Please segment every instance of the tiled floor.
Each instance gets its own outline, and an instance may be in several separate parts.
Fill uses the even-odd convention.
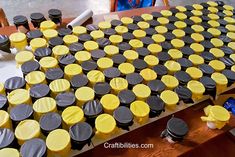
[[[93,10],[94,14],[97,14],[108,13],[110,7],[109,0],[0,0],[0,7],[2,7],[6,13],[8,19],[12,24],[12,20],[15,15],[24,15],[28,17],[31,13],[36,12],[40,12],[47,16],[47,11],[51,8],[56,8],[61,9],[63,13],[63,17],[75,17],[79,15],[80,13],[89,8],[89,9]],[[171,6],[182,5],[192,4],[195,3],[205,2],[208,0],[169,0]],[[222,0],[226,3],[235,6],[235,0]],[[163,5],[162,0],[157,0],[156,6],[161,6]]]

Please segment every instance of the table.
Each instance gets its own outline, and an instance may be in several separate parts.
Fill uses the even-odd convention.
[[[210,148],[213,149],[213,156],[230,156],[234,155],[235,151],[233,148],[235,147],[235,143],[226,138],[226,132],[231,129],[235,127],[235,116],[232,116],[229,124],[221,130],[212,130],[208,129],[205,123],[200,120],[200,116],[204,115],[203,108],[209,104],[213,105],[213,102],[209,99],[201,103],[176,113],[175,116],[184,119],[189,126],[189,132],[185,139],[182,143],[170,144],[167,141],[160,138],[161,131],[165,129],[167,121],[171,118],[169,116],[159,120],[114,139],[109,141],[108,143],[112,143],[119,142],[123,143],[128,142],[136,144],[153,144],[155,148],[145,149],[105,149],[103,144],[100,145],[91,150],[81,154],[79,156],[83,157],[90,156],[110,156],[114,157],[121,156],[133,156],[137,157],[148,156],[165,156],[163,157],[172,156],[192,156],[199,153],[203,150],[209,154],[208,151],[211,152]],[[169,7],[152,7],[148,8],[138,9],[128,11],[109,13],[112,15],[118,15],[120,18],[126,16],[140,15],[144,13],[150,13],[154,11],[159,11],[163,9],[169,9]],[[96,24],[99,22],[104,20],[104,16],[109,14],[104,14],[100,15],[95,15],[85,23],[92,23]],[[0,28],[0,34],[4,34],[9,35],[14,32],[16,32],[15,26],[10,26],[8,27]],[[226,151],[222,151],[213,147],[217,142],[222,146],[226,146]],[[72,20],[72,18],[63,19],[63,25],[64,25]],[[233,89],[229,91],[234,91],[234,86]],[[206,148],[203,147],[205,144]]]
[[[226,127],[221,130],[212,130],[208,129],[205,123],[200,120],[200,116],[204,115],[203,111],[203,107],[205,107],[208,103],[212,104],[211,100],[208,100],[201,103],[176,113],[174,116],[181,118],[186,121],[189,127],[189,132],[185,139],[182,143],[173,144],[169,144],[167,141],[160,138],[161,131],[164,131],[167,121],[172,117],[166,117],[143,127],[128,133],[108,142],[111,143],[119,142],[123,143],[128,142],[142,144],[142,143],[147,144],[154,144],[154,149],[105,149],[104,145],[100,145],[92,150],[81,154],[81,157],[92,156],[97,156],[97,154],[102,154],[102,156],[109,156],[111,157],[122,156],[149,157],[165,157],[180,156],[184,156],[184,154],[189,154],[190,157],[190,151],[195,151],[193,150],[200,146],[204,143],[210,140],[212,140],[210,144],[206,149],[207,151],[211,152],[210,148],[216,143],[211,139],[216,139],[217,136],[222,136],[228,130],[229,130],[235,126],[235,116],[232,116],[230,123]],[[232,156],[231,154],[235,153],[234,147],[235,143],[230,144],[232,145],[226,145],[226,147],[229,147],[231,152],[230,152],[225,156]],[[226,155],[224,151],[217,151],[216,156],[221,156]],[[224,143],[224,137],[217,143]],[[200,149],[199,148],[195,154],[199,155]],[[215,151],[213,148],[213,152]]]

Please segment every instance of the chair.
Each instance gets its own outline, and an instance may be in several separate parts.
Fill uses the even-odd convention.
[[[170,5],[169,6],[169,1],[167,0],[161,0],[164,5],[164,6],[169,7]],[[154,2],[153,6],[155,6],[157,0],[154,0]]]
[[[115,10],[115,8],[117,4],[115,3],[118,2],[114,0],[110,0],[110,5],[111,3],[110,10],[112,12],[116,11]],[[168,0],[162,0],[163,4],[168,7],[169,5],[169,4]],[[155,6],[156,0],[153,0],[153,6]]]
[[[168,0],[162,0],[164,4],[164,5],[168,7],[169,5],[169,4]]]
[[[6,17],[5,13],[1,7],[0,9],[0,27],[10,26],[9,25],[9,23]]]

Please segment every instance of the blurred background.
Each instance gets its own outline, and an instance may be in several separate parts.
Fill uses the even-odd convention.
[[[57,8],[61,10],[62,10],[63,16],[64,17],[75,17],[77,16],[85,10],[89,8],[89,9],[93,10],[94,14],[99,14],[106,13],[110,12],[110,4],[109,0],[0,0],[0,7],[1,9],[2,7],[6,14],[8,20],[11,25],[13,22],[13,17],[16,15],[23,15],[29,18],[29,15],[34,12],[40,12],[44,14],[45,15],[47,15],[47,11],[52,8]],[[168,0],[170,6],[185,5],[204,2],[206,2],[209,0]],[[229,4],[235,6],[235,0],[222,0],[227,4]],[[163,0],[156,0],[156,6],[162,6],[164,5],[162,1]]]

